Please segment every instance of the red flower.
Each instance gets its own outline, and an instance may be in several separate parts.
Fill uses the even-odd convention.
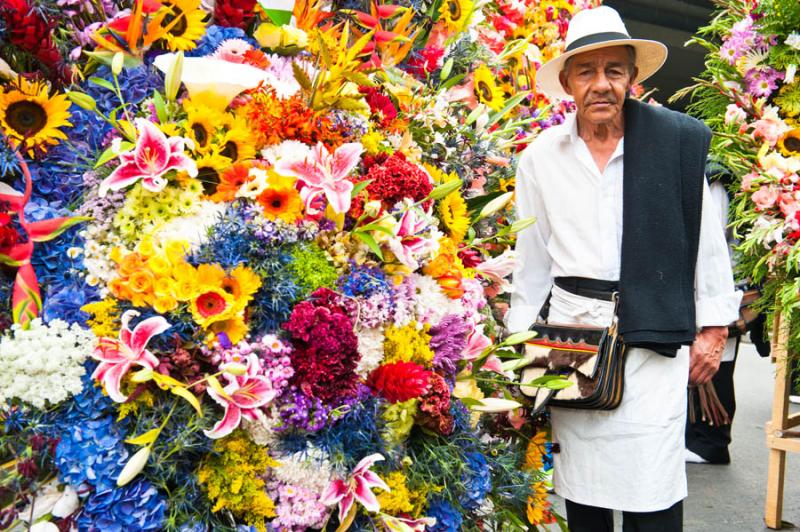
[[[371,118],[375,119],[381,126],[386,127],[397,117],[397,111],[391,99],[380,91],[380,89],[373,87],[362,87],[358,88],[362,94],[365,94],[365,99],[370,108],[371,114]]]
[[[444,378],[436,373],[431,373],[430,389],[422,398],[419,405],[419,412],[417,418],[417,423],[421,426],[437,432],[443,435],[448,435],[452,433],[454,426],[454,419],[450,411],[450,390]]]
[[[366,189],[371,199],[377,199],[382,201],[384,208],[389,209],[405,198],[410,198],[415,202],[424,199],[433,188],[429,175],[415,164],[408,162],[402,152],[396,152],[383,163],[372,166],[365,177],[373,180]]]
[[[217,0],[214,10],[214,24],[227,27],[237,27],[245,30],[252,20],[255,14],[254,10],[256,2],[255,0]]]
[[[204,318],[206,318],[220,314],[226,310],[227,306],[226,300],[218,293],[213,291],[209,291],[204,293],[197,297],[196,303],[199,314]]]
[[[380,366],[371,373],[366,383],[378,394],[393,403],[401,402],[418,397],[427,391],[432,373],[416,363],[401,361]]]
[[[6,254],[14,245],[18,243],[20,237],[19,233],[15,228],[11,226],[11,218],[8,213],[2,212],[0,215],[0,254]]]
[[[444,48],[432,47],[430,48],[425,48],[417,52],[408,62],[408,71],[417,77],[424,78],[429,74],[433,72],[439,68],[439,63],[444,54]]]
[[[33,55],[48,69],[52,71],[54,77],[62,76],[65,72],[63,59],[52,38],[52,34],[56,24],[42,15],[40,10],[36,9],[25,0],[0,0],[0,15],[4,20],[7,33],[7,38],[10,43]]]

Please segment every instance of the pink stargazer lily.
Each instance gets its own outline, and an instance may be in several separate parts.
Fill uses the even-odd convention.
[[[328,506],[338,503],[340,523],[347,517],[354,503],[358,502],[371,512],[379,512],[380,504],[377,498],[371,490],[373,488],[380,488],[386,491],[391,491],[384,481],[370,469],[375,462],[385,460],[381,454],[376,453],[363,458],[356,466],[349,480],[335,479],[324,491],[320,500],[321,504]]]
[[[419,236],[430,226],[430,222],[415,209],[411,208],[404,212],[394,231],[395,235],[388,243],[390,249],[401,263],[415,271],[419,266],[417,256],[434,250],[438,244],[438,239]]]
[[[261,367],[256,354],[250,354],[247,359],[247,371],[242,375],[232,375],[228,373],[222,374],[228,383],[223,388],[223,394],[211,387],[207,389],[208,394],[221,406],[225,407],[225,412],[222,418],[209,430],[204,431],[205,435],[212,439],[218,439],[228,435],[240,425],[242,416],[252,420],[257,420],[257,410],[274,399],[276,395],[271,383],[265,376],[259,374]]]
[[[479,275],[496,285],[495,294],[499,294],[511,291],[512,286],[510,282],[507,278],[514,270],[519,262],[516,257],[513,251],[507,250],[504,253],[496,257],[489,259],[478,265],[475,268]]]
[[[100,381],[111,399],[120,403],[124,402],[128,399],[120,390],[122,377],[135,365],[152,370],[160,364],[158,358],[146,349],[148,342],[155,336],[169,329],[171,325],[161,316],[154,316],[139,322],[132,331],[129,327],[129,322],[135,317],[139,315],[138,311],[128,310],[121,317],[122,326],[118,339],[106,338],[101,338],[91,357],[100,362],[92,375],[94,379]]]
[[[136,118],[135,122],[138,133],[137,142],[133,149],[119,155],[121,163],[100,185],[98,193],[102,197],[110,190],[118,190],[131,185],[141,179],[144,188],[152,192],[159,192],[166,186],[167,180],[162,176],[171,170],[186,171],[191,177],[195,177],[198,171],[195,162],[184,153],[185,138],[174,136],[168,138],[154,123],[142,118]]]
[[[339,214],[347,212],[350,208],[353,183],[347,179],[348,175],[357,164],[364,149],[361,143],[346,143],[341,145],[331,154],[320,141],[311,151],[308,156],[301,160],[284,159],[277,162],[274,168],[277,173],[297,178],[303,186],[300,191],[301,198],[304,202],[306,212],[313,215],[320,212],[312,206],[315,200],[324,195],[335,213]]]

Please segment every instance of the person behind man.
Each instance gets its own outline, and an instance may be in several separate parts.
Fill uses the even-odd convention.
[[[549,295],[549,323],[608,326],[613,313],[612,293],[619,293],[619,330],[627,346],[623,400],[618,408],[607,412],[551,408],[552,433],[560,451],[554,455],[554,488],[566,501],[568,525],[573,532],[613,531],[612,510],[623,510],[623,531],[682,531],[682,501],[687,495],[684,455],[684,433],[687,382],[707,382],[717,370],[727,334],[726,325],[737,318],[740,295],[735,291],[724,235],[703,174],[711,132],[699,122],[682,114],[626,98],[631,86],[653,74],[666,59],[666,47],[659,42],[631,39],[617,11],[604,6],[577,13],[568,27],[565,53],[544,65],[537,74],[537,85],[550,96],[574,98],[577,109],[563,124],[544,131],[522,154],[517,171],[516,198],[519,217],[537,217],[537,223],[519,233],[516,248],[519,260],[506,326],[513,331],[529,329]],[[692,344],[690,355],[678,347]]]

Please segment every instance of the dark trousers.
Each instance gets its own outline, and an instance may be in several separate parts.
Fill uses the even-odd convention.
[[[681,532],[683,528],[683,502],[679,501],[670,508],[654,512],[623,512],[623,532]],[[566,500],[567,524],[570,532],[614,532],[613,510],[584,505]]]
[[[718,371],[712,379],[713,385],[721,403],[729,415],[731,424],[725,425],[711,425],[706,421],[702,421],[699,399],[694,397],[695,404],[689,406],[695,409],[695,422],[690,424],[688,416],[685,434],[686,445],[688,449],[711,463],[718,464],[730,464],[730,457],[728,447],[731,442],[731,428],[736,408],[733,379],[736,359],[732,361],[721,363]]]

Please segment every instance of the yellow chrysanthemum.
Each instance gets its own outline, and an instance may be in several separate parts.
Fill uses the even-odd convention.
[[[201,9],[200,0],[170,0],[163,2],[161,10],[166,10],[167,14],[160,23],[163,29],[169,28],[163,38],[169,51],[187,51],[196,47],[196,42],[205,34],[206,20],[206,13]],[[147,28],[149,34],[152,28]],[[159,17],[153,19],[158,22]]]
[[[52,97],[48,96],[48,88],[44,83],[32,82],[20,77],[17,82],[6,91],[0,90],[0,126],[14,146],[22,144],[31,156],[36,148],[46,151],[48,145],[55,145],[68,137],[58,128],[72,125],[69,121],[70,115],[69,110],[70,104],[65,95],[59,94]]]
[[[500,88],[496,84],[494,75],[486,65],[483,64],[474,71],[473,84],[473,88],[475,95],[479,102],[483,103],[491,109],[498,111],[502,109],[505,104],[505,99]]]
[[[196,179],[202,183],[204,193],[209,196],[214,194],[220,182],[222,173],[232,165],[231,159],[213,151],[204,155],[196,160],[198,172]]]
[[[445,0],[440,9],[440,16],[439,20],[443,23],[450,32],[458,32],[465,28],[468,24],[472,16],[474,9],[474,3],[470,0]]]

